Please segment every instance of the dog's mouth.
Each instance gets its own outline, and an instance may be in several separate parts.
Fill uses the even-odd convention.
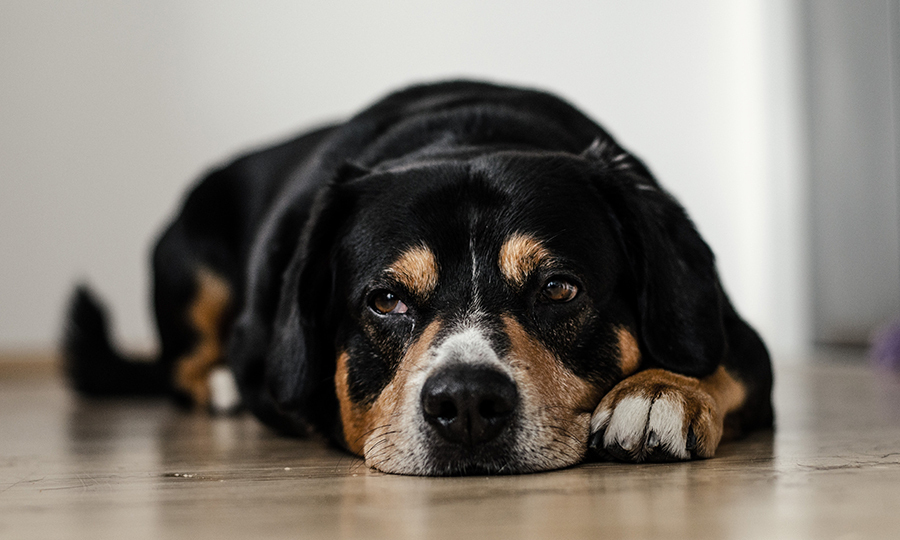
[[[508,457],[504,451],[490,452],[479,451],[472,454],[460,456],[455,452],[434,452],[431,457],[431,465],[430,470],[427,474],[431,476],[463,476],[517,474],[528,471],[522,470],[515,461]]]

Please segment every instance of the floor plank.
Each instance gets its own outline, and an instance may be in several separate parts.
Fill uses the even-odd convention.
[[[367,538],[704,538],[897,538],[900,523],[900,380],[872,371],[862,362],[817,361],[778,369],[776,400],[779,430],[723,446],[714,460],[677,464],[629,465],[594,463],[556,472],[509,477],[419,478],[385,475],[367,469],[360,461],[313,440],[286,439],[271,434],[250,417],[216,418],[182,412],[163,401],[91,401],[71,395],[52,369],[17,377],[0,374],[0,538],[135,538]]]

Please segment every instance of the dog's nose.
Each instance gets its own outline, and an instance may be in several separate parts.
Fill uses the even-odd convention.
[[[470,446],[485,443],[495,438],[509,422],[518,404],[518,394],[515,383],[506,375],[490,367],[457,365],[442,369],[429,377],[422,390],[421,399],[425,419],[443,438],[452,443]]]

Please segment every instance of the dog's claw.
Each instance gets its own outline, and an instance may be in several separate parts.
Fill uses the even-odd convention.
[[[656,432],[652,430],[648,435],[645,447],[649,450],[654,450],[658,448],[660,444],[660,438]]]
[[[595,451],[602,449],[605,431],[606,430],[602,429],[590,435],[588,442],[588,449]]]
[[[686,441],[686,450],[689,452],[693,452],[697,447],[697,438],[692,425],[690,426],[687,434]]]

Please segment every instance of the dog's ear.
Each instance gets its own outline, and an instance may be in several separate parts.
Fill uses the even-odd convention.
[[[700,377],[712,373],[722,360],[726,350],[723,316],[723,294],[712,253],[681,206],[648,176],[626,173],[602,173],[597,184],[613,218],[614,227],[628,259],[638,295],[637,304],[641,347],[650,364],[687,375]]]
[[[343,193],[336,184],[321,194],[292,259],[285,270],[279,303],[272,327],[272,337],[266,358],[267,388],[282,411],[306,414],[313,423],[328,426],[330,415],[336,413],[336,401],[333,378],[335,370],[334,331],[331,314],[335,306],[335,273],[338,235],[350,211],[350,198]]]
[[[339,186],[336,181],[314,195],[304,195],[275,211],[261,231],[248,265],[248,279],[244,308],[234,327],[229,344],[228,356],[246,403],[264,422],[281,431],[303,433],[314,427],[329,430],[336,405],[333,382],[334,362],[329,335],[322,318],[332,304],[332,275],[335,240],[347,211]]]

